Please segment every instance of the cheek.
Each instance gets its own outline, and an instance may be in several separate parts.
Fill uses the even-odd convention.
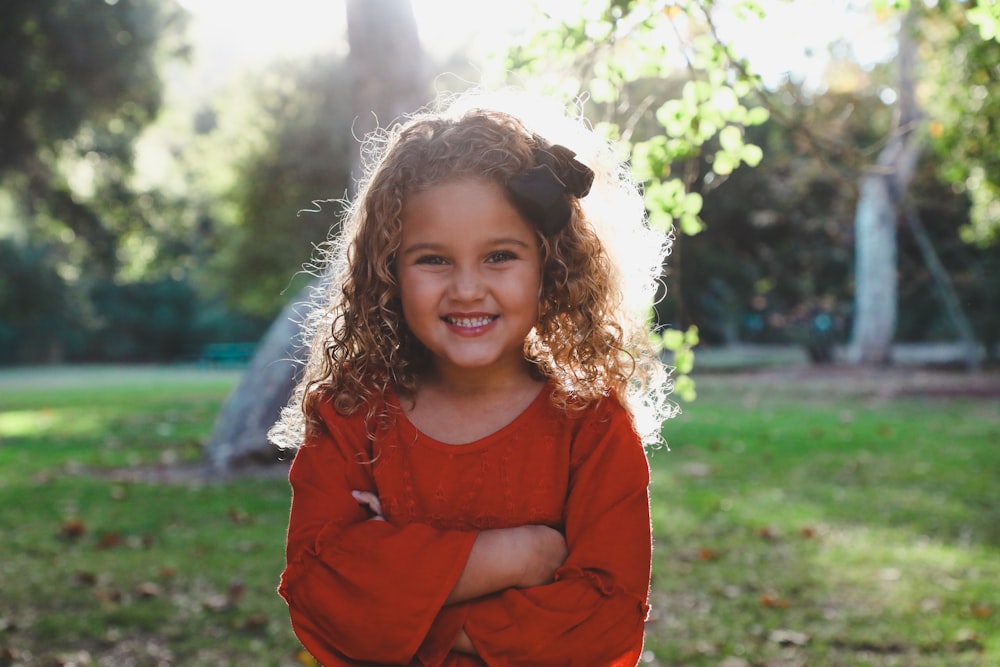
[[[416,314],[419,309],[427,308],[437,303],[436,295],[437,291],[433,281],[411,273],[401,272],[399,294],[404,316]]]

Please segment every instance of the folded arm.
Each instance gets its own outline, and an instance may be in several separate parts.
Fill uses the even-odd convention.
[[[644,450],[624,410],[616,402],[596,411],[582,428],[574,445],[574,461],[566,510],[566,539],[570,553],[550,584],[520,589],[512,588],[471,601],[462,607],[461,629],[454,649],[461,650],[466,637],[487,664],[530,665],[574,664],[611,665],[634,665],[641,655],[650,576],[651,540],[648,493],[649,469]]]

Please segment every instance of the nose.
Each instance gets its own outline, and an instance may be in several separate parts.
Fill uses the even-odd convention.
[[[481,271],[476,267],[465,267],[459,266],[453,271],[450,286],[450,294],[454,299],[463,301],[474,300],[482,297],[485,290],[485,283]]]

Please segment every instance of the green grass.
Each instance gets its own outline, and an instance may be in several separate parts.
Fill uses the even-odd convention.
[[[652,454],[655,543],[652,615],[647,636],[649,663],[667,665],[1000,666],[1000,407],[996,397],[973,399],[890,398],[817,382],[805,383],[770,375],[710,375],[698,378],[699,400],[665,428],[672,451]],[[298,645],[289,628],[284,605],[275,593],[289,505],[287,484],[283,477],[156,483],[140,472],[198,462],[217,409],[238,377],[234,371],[140,368],[0,371],[0,665],[301,665]]]
[[[665,428],[672,451],[654,453],[653,507],[656,542],[653,594],[654,615],[647,643],[661,665],[718,665],[730,657],[733,664],[768,665],[1000,665],[1000,408],[996,397],[976,399],[881,398],[843,390],[843,378],[803,386],[775,374],[759,376],[707,377],[699,380],[700,399]]]
[[[289,501],[287,482],[281,477],[210,483],[203,478],[168,484],[143,482],[147,471],[199,462],[218,407],[237,380],[236,372],[177,369],[94,369],[0,373],[0,665],[297,665],[298,646],[275,588],[283,563],[283,544]]]

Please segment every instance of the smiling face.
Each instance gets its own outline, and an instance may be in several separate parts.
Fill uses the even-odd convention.
[[[434,370],[441,376],[501,379],[528,372],[523,353],[523,343],[537,320],[542,271],[539,243],[535,228],[516,211],[497,184],[467,177],[437,185],[410,196],[403,211],[401,242],[397,257],[397,274],[404,318],[410,330],[431,353]]]

